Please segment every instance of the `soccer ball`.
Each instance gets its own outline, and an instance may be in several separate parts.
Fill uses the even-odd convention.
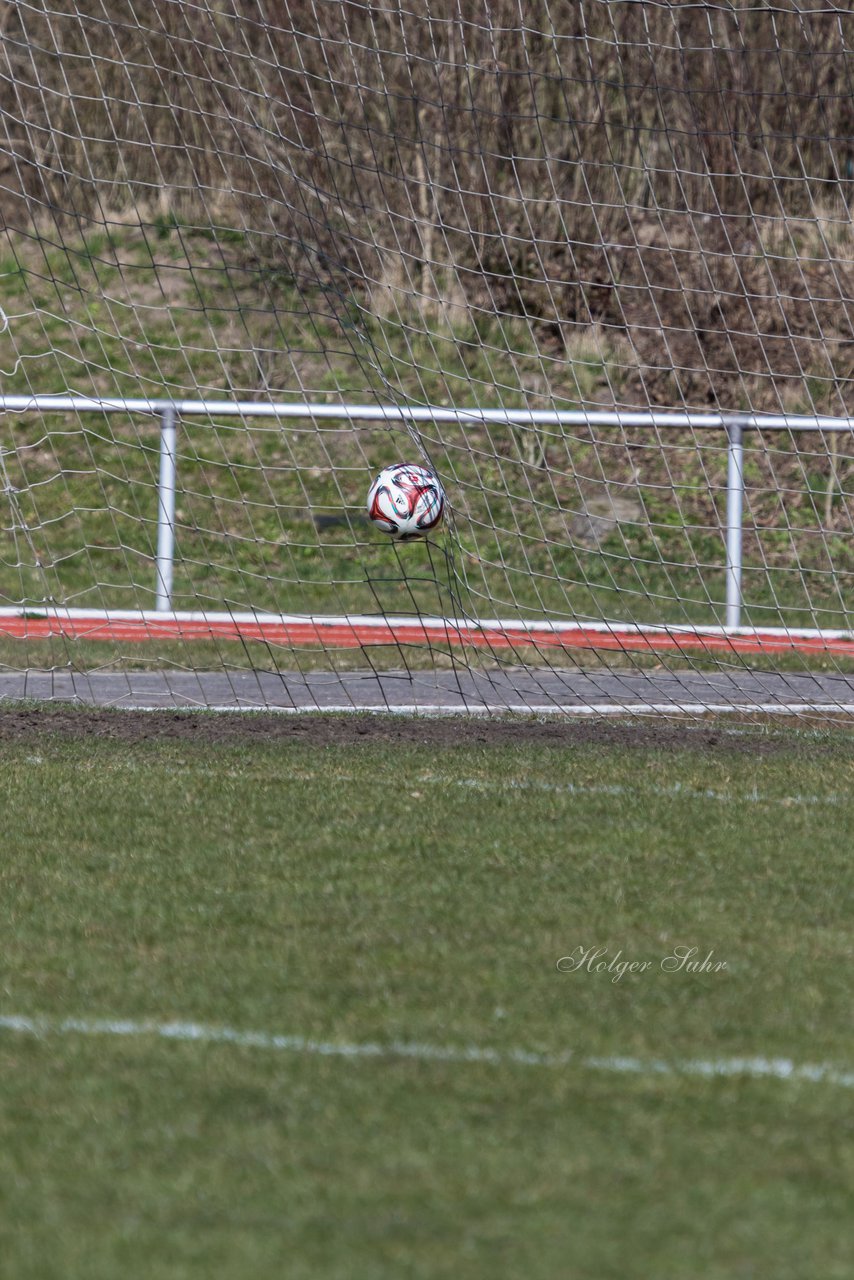
[[[370,519],[381,529],[399,540],[408,540],[423,536],[439,527],[445,509],[445,494],[437,477],[423,466],[404,463],[399,463],[383,469],[375,479],[368,493],[367,508]]]

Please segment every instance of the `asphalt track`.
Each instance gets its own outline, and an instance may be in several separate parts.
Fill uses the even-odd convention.
[[[465,713],[484,714],[509,712],[582,716],[727,713],[854,715],[854,675],[814,674],[599,671],[515,668],[491,671],[266,673],[262,672],[29,672],[0,674],[0,702],[49,701],[107,707],[149,709],[275,710],[284,712],[361,711],[443,715]]]

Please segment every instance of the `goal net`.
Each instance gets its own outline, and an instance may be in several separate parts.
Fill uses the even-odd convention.
[[[444,705],[645,709],[656,705],[832,709],[851,704],[854,469],[852,465],[854,109],[851,12],[825,5],[611,3],[606,0],[408,0],[408,4],[302,0],[18,0],[0,12],[0,392],[0,692],[226,705]],[[399,545],[367,520],[364,497],[376,472],[398,460],[429,466],[443,483],[450,513],[441,532]]]

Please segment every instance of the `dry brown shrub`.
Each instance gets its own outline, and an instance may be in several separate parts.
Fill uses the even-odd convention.
[[[343,306],[443,318],[498,312],[527,318],[542,350],[569,352],[573,333],[598,324],[626,334],[638,369],[626,392],[643,400],[779,408],[808,377],[818,408],[850,406],[852,245],[847,205],[854,161],[854,101],[850,54],[852,13],[801,11],[798,4],[662,5],[565,0],[523,7],[514,0],[411,0],[407,5],[331,0],[226,0],[219,4],[153,4],[139,0],[40,0],[2,10],[1,88],[4,208],[10,225],[41,218],[106,221],[131,216],[240,227],[251,234],[254,253],[286,265],[304,283],[324,285]],[[788,250],[798,226],[807,249]]]

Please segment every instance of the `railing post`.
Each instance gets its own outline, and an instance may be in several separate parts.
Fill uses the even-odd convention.
[[[172,603],[176,477],[176,455],[177,415],[173,406],[163,408],[160,419],[160,450],[158,496],[158,513],[156,571],[156,610],[161,611],[171,611]]]
[[[742,589],[741,584],[742,570],[743,514],[744,482],[743,467],[743,423],[736,421],[727,424],[728,440],[726,558],[726,629],[738,629],[741,623]]]

